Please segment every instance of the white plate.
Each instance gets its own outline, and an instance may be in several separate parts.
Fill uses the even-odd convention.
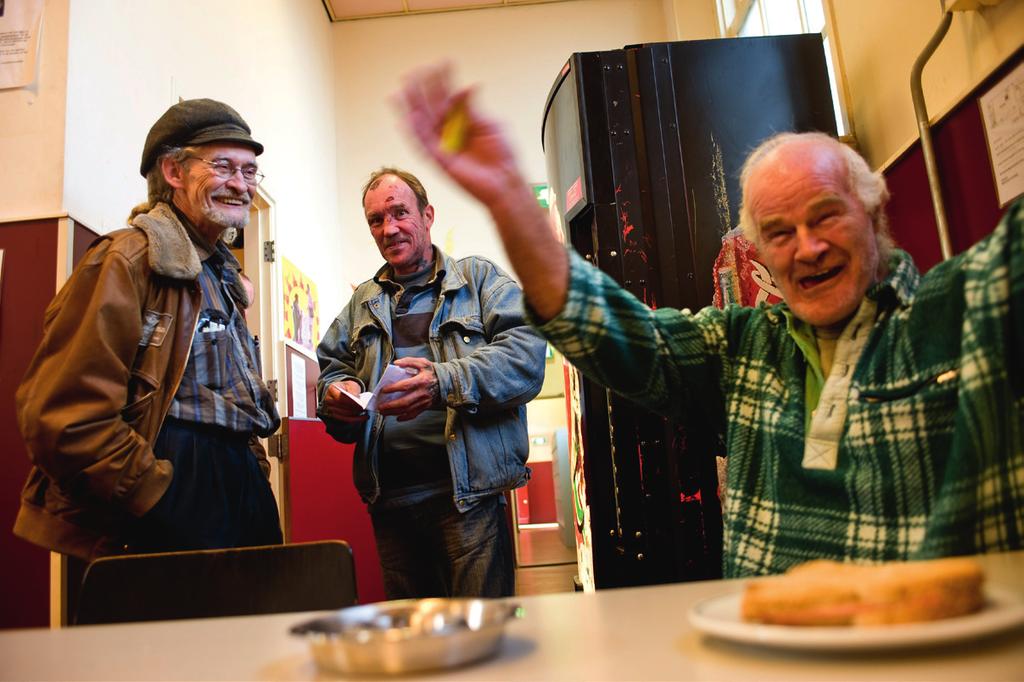
[[[936,621],[909,624],[862,627],[814,627],[771,625],[744,622],[740,616],[741,593],[728,594],[703,600],[690,609],[689,618],[692,625],[701,632],[735,642],[778,648],[811,651],[848,651],[931,646],[982,637],[1024,625],[1024,598],[1010,591],[987,586],[985,604],[981,611],[969,615]]]

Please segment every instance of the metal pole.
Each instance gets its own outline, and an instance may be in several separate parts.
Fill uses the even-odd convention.
[[[943,202],[938,168],[931,138],[928,113],[921,82],[923,68],[945,36],[951,24],[953,14],[949,11],[945,11],[939,26],[932,38],[914,63],[911,74],[911,90],[921,144],[934,210],[942,255],[944,261],[953,255]]]

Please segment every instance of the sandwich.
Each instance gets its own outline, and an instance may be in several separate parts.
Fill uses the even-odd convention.
[[[804,626],[855,626],[891,624],[938,620],[968,614],[980,609],[984,601],[982,590],[984,576],[981,568],[973,559],[957,557],[933,560],[866,565],[817,560],[798,565],[783,575],[754,581],[748,584],[741,603],[741,615],[744,620],[769,624]]]

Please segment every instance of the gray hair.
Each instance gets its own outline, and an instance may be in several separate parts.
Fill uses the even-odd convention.
[[[132,209],[128,219],[129,224],[139,214],[146,213],[153,209],[159,203],[172,204],[174,192],[174,188],[167,183],[162,170],[162,162],[164,158],[169,157],[176,163],[181,163],[187,158],[198,153],[198,147],[189,146],[187,147],[166,147],[159,155],[146,175],[147,189],[147,201],[140,203]]]
[[[800,141],[816,142],[835,150],[840,154],[846,165],[848,189],[856,196],[874,222],[879,255],[879,266],[883,268],[887,264],[894,245],[889,229],[889,223],[884,208],[890,196],[885,179],[881,174],[872,171],[863,157],[851,147],[824,133],[818,132],[799,133],[787,132],[775,135],[765,140],[753,150],[746,160],[741,170],[740,179],[742,198],[740,213],[740,226],[744,237],[760,247],[760,232],[752,217],[747,201],[747,186],[751,174],[777,150],[785,145]]]

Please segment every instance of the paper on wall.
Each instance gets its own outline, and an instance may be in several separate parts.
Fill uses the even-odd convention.
[[[298,353],[291,354],[291,374],[290,378],[291,382],[292,403],[291,416],[301,418],[307,417],[306,372],[306,358]]]
[[[0,0],[0,89],[25,87],[35,80],[36,65],[42,17],[42,0]]]
[[[1006,206],[1009,202],[1024,193],[1024,62],[1012,71],[978,100],[983,122],[1000,207]]]

